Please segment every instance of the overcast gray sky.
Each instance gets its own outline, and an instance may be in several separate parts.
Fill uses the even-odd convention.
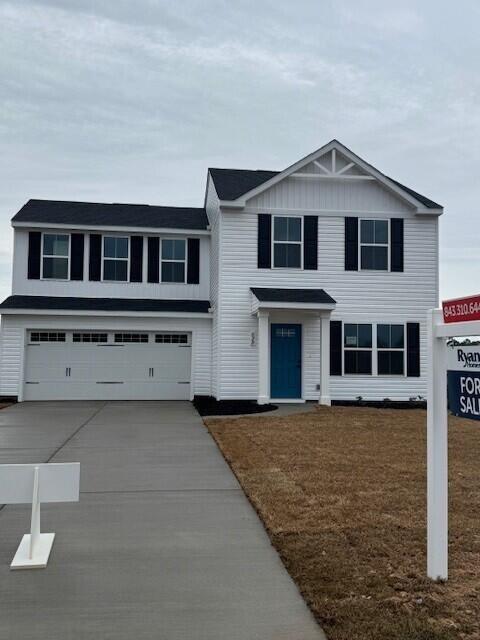
[[[382,171],[446,206],[441,222],[441,297],[453,297],[480,291],[480,227],[478,205],[480,197],[480,4],[474,0],[447,1],[291,1],[125,0],[0,0],[0,296],[10,294],[12,236],[9,220],[28,198],[42,198],[202,206],[207,166],[282,169],[335,137]]]

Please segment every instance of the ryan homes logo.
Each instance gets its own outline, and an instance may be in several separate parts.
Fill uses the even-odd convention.
[[[467,352],[460,348],[458,348],[456,352],[457,356],[457,364],[461,366],[461,368],[476,368],[480,369],[480,351]]]

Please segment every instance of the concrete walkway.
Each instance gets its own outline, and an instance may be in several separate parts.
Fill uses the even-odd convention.
[[[49,402],[22,404],[0,411],[0,462],[81,461],[81,503],[42,506],[42,530],[57,532],[48,568],[44,570],[10,572],[9,565],[23,533],[29,531],[29,506],[8,505],[0,511],[0,638],[28,640],[114,640],[317,640],[324,638],[272,547],[257,517],[190,402]]]

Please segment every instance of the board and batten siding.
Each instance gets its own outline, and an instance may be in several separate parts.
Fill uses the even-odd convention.
[[[200,284],[174,283],[147,283],[147,266],[148,254],[147,237],[155,234],[144,234],[142,282],[98,282],[89,280],[89,245],[88,236],[89,232],[85,232],[84,261],[84,279],[74,281],[74,294],[81,297],[145,298],[176,299],[208,299],[210,291],[210,236],[198,236],[200,240]],[[28,230],[16,228],[14,232],[14,255],[12,285],[12,295],[72,296],[72,282],[68,280],[50,280],[28,279],[27,274],[28,252]],[[197,237],[192,233],[185,233],[157,234],[158,237]],[[51,228],[42,231],[54,233],[72,233],[77,231]],[[105,232],[104,235],[128,235],[143,235],[139,234],[122,233],[120,229],[118,232]],[[102,230],[92,230],[91,233],[102,233]]]
[[[386,397],[398,400],[426,394],[426,355],[425,350],[427,310],[438,305],[438,278],[437,273],[438,251],[437,233],[438,219],[433,216],[416,216],[395,198],[396,210],[384,213],[375,211],[378,193],[374,184],[373,193],[367,217],[403,217],[405,221],[405,271],[400,273],[384,272],[349,272],[344,270],[344,218],[348,213],[319,213],[318,236],[318,271],[306,271],[275,269],[257,269],[257,235],[258,213],[274,213],[279,210],[249,206],[241,212],[222,211],[221,248],[221,353],[219,361],[219,397],[224,398],[256,398],[258,386],[258,344],[252,345],[252,333],[257,334],[257,319],[251,315],[251,287],[308,288],[323,288],[337,301],[337,307],[331,318],[349,322],[389,323],[416,322],[421,324],[421,378],[358,376],[331,377],[331,399],[351,399],[360,395],[366,399],[382,399]],[[318,399],[319,393],[315,386],[320,382],[320,322],[313,314],[304,327],[303,389],[305,399]],[[349,206],[366,212],[366,203],[352,201]],[[290,321],[299,322],[302,314],[295,314]],[[304,211],[296,209],[294,213],[313,213],[310,209]],[[270,319],[276,321],[277,314]]]
[[[248,203],[249,208],[275,210],[281,209],[292,211],[300,210],[304,212],[330,212],[337,211],[358,213],[363,212],[380,212],[403,213],[408,210],[403,201],[376,182],[359,180],[331,181],[323,180],[320,188],[309,179],[295,178],[286,178],[271,188],[251,199]]]
[[[193,332],[192,361],[193,389],[195,395],[210,395],[211,375],[211,322],[209,318],[202,319],[172,318],[146,318],[138,317],[132,318],[110,317],[60,316],[2,315],[0,351],[0,395],[19,395],[19,381],[22,376],[22,368],[25,330],[38,329],[100,331],[138,331],[161,332],[177,331]]]

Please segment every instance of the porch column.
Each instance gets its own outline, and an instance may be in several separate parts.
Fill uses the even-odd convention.
[[[320,391],[319,404],[331,406],[330,391],[330,313],[328,314],[320,314],[321,336],[321,351],[320,374]]]
[[[258,396],[257,400],[258,404],[267,404],[269,401],[269,388],[268,390],[269,381],[269,312],[264,310],[257,311],[258,323]]]

